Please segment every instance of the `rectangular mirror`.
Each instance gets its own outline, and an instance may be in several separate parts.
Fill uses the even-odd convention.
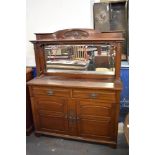
[[[67,70],[82,71],[103,74],[109,74],[114,75],[115,73],[115,58],[116,52],[114,46],[109,44],[103,44],[101,45],[48,45],[44,46],[46,67],[47,72],[49,72],[53,70]]]

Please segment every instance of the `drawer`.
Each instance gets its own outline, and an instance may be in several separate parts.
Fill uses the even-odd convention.
[[[102,90],[95,90],[87,89],[89,90],[79,89],[74,89],[72,93],[72,97],[74,98],[85,99],[97,99],[107,102],[115,102],[115,93],[114,91]]]
[[[50,96],[65,97],[70,97],[70,89],[60,88],[46,87],[32,87],[32,90],[33,96]]]

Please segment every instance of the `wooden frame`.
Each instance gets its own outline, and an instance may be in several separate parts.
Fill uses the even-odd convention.
[[[89,44],[93,43],[96,44],[107,43],[111,43],[115,45],[116,49],[116,60],[115,69],[116,67],[115,76],[118,80],[119,78],[120,63],[122,48],[122,44],[124,40],[123,35],[122,33],[116,32],[112,32],[100,33],[97,31],[90,29],[68,29],[64,30],[58,31],[54,33],[37,33],[36,35],[36,39],[37,40],[31,41],[34,45],[35,54],[37,71],[37,76],[41,75],[42,74],[47,74],[46,72],[46,68],[45,61],[44,51],[43,47],[46,45],[52,45],[50,44],[57,45],[64,45],[71,44],[69,45],[75,44],[73,45],[80,44]],[[114,76],[108,75],[102,75],[102,79],[103,78],[109,77],[110,78]],[[90,77],[92,76],[94,77],[95,75],[99,77],[101,76],[96,73],[89,75]],[[79,72],[78,73],[78,74],[82,76],[85,73]],[[71,72],[67,72],[69,73],[65,75],[69,75],[70,73]],[[87,72],[85,76],[87,76],[88,75]],[[54,73],[55,72],[52,72],[52,76]],[[73,71],[71,74],[75,74],[74,73]],[[51,74],[49,73],[48,73],[49,76]],[[55,73],[58,74],[58,72]],[[77,74],[77,72],[75,73],[76,74]]]

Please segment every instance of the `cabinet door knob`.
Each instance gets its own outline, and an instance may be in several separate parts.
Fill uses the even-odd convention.
[[[48,90],[47,92],[48,96],[49,96],[53,95],[53,91],[52,90]]]

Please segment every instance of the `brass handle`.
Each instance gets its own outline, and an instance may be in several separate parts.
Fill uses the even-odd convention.
[[[67,113],[66,115],[65,113],[65,119],[69,118],[68,117]]]
[[[74,118],[71,116],[68,117],[70,121],[71,120]]]
[[[80,117],[78,115],[76,119],[77,119],[78,122],[80,119]]]
[[[90,98],[96,98],[97,96],[97,94],[95,93],[91,93],[90,96]]]
[[[74,111],[70,110],[69,113],[69,117],[68,118],[70,123],[75,123],[76,121],[76,115]]]
[[[53,91],[52,90],[48,90],[47,92],[48,96],[49,96],[53,95]]]
[[[72,120],[76,120],[76,117],[74,116],[73,115]]]
[[[76,117],[72,116],[67,117],[69,118],[69,122],[72,124],[74,124],[76,121]]]
[[[76,120],[76,117],[74,116],[69,116],[69,118],[68,116],[69,120]]]

